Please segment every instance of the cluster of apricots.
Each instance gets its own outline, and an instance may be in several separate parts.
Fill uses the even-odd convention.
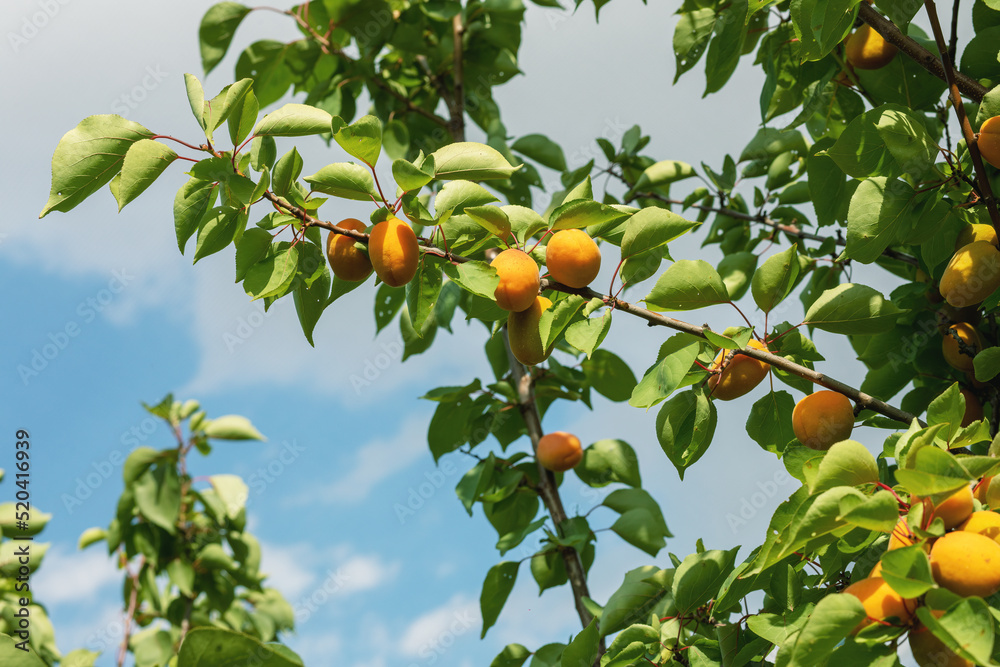
[[[382,282],[393,287],[405,285],[415,276],[419,261],[419,244],[411,226],[393,215],[373,226],[369,235],[367,252],[361,240],[331,231],[327,240],[327,256],[332,271],[338,278],[349,281],[364,281],[373,270]],[[539,323],[542,313],[552,305],[551,300],[539,294],[540,280],[538,265],[529,254],[518,248],[509,248],[497,254],[490,264],[496,270],[499,280],[494,296],[499,307],[509,312],[508,331],[512,351],[517,359],[527,365],[534,365],[546,360],[553,348],[545,347],[540,336]],[[579,289],[586,288],[596,277],[601,267],[601,253],[595,241],[582,229],[568,229],[555,232],[546,244],[546,265],[552,278],[563,285]],[[339,227],[363,233],[367,228],[360,220],[349,218],[339,222]]]
[[[909,526],[905,518],[900,519],[889,538],[888,550],[917,545],[928,552],[934,580],[938,586],[960,596],[989,597],[1000,590],[1000,513],[986,510],[976,511],[974,497],[987,506],[986,500],[1000,501],[1000,485],[989,495],[991,478],[986,477],[974,488],[967,485],[935,504],[928,498],[910,497],[910,506],[922,505],[925,526],[929,526],[932,520],[941,518],[946,532],[940,537],[920,537]],[[922,667],[946,665],[950,667],[972,667],[973,663],[956,655],[915,618],[915,612],[921,603],[921,599],[905,599],[893,590],[882,576],[882,564],[880,560],[866,578],[847,587],[842,593],[853,595],[861,601],[868,616],[854,632],[875,623],[899,623],[910,625],[909,642],[917,663]],[[938,618],[944,610],[930,610]]]
[[[542,436],[537,444],[536,456],[540,464],[545,468],[554,472],[564,472],[573,468],[580,463],[583,457],[583,451],[580,440],[574,435],[563,431],[555,431]]]

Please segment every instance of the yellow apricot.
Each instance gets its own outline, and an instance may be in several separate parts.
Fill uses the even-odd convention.
[[[962,531],[956,531],[946,534],[935,541],[930,553],[930,557],[933,576],[937,584],[958,595],[987,597],[1000,590],[1000,544],[981,534]]]
[[[974,667],[974,663],[958,656],[953,652],[925,626],[918,621],[909,633],[908,640],[914,659],[919,667]],[[942,616],[944,612],[939,610],[933,610],[932,614],[936,617]]]
[[[583,452],[580,441],[576,436],[566,432],[556,431],[547,434],[541,437],[537,445],[536,455],[542,466],[551,471],[560,472],[568,470],[574,467],[582,460]]]
[[[329,263],[334,275],[343,280],[355,282],[364,280],[372,272],[372,264],[367,254],[356,246],[356,240],[351,237],[330,231],[327,239],[326,252]],[[366,227],[360,220],[349,218],[338,223],[339,227],[361,232],[366,231]]]
[[[850,65],[857,69],[869,70],[878,69],[888,64],[893,58],[898,50],[896,46],[888,42],[876,31],[866,24],[860,27],[847,38],[845,46],[845,58]]]
[[[996,116],[988,119],[982,124],[977,141],[978,148],[983,158],[995,167],[1000,168],[1000,116]]]
[[[849,438],[853,429],[854,421],[853,407],[847,397],[837,392],[826,390],[821,390],[803,398],[795,406],[792,416],[792,425],[796,438],[804,445],[812,449],[826,451],[835,443]]]
[[[882,564],[881,561],[878,561],[869,573],[868,578],[880,577],[882,568]]]
[[[707,385],[713,398],[725,401],[732,400],[746,394],[759,384],[768,373],[770,365],[746,355],[736,354],[730,358],[731,351],[723,349],[719,351],[711,367],[713,373],[708,380]],[[747,347],[759,350],[768,351],[767,345],[756,340],[751,340]]]
[[[966,406],[960,426],[965,427],[974,422],[982,420],[984,416],[983,407],[974,393],[964,388],[959,391],[965,399]]]
[[[973,513],[967,520],[958,526],[957,530],[982,535],[1000,543],[1000,514],[992,511],[978,511]]]
[[[521,250],[514,248],[510,248],[501,252],[492,260],[491,264],[496,270],[500,281],[495,292],[496,303],[501,308],[508,311],[519,312],[531,307],[538,293],[540,282],[537,264],[530,256]]]
[[[369,253],[371,262],[378,277],[389,286],[398,287],[407,283],[416,275],[419,259],[419,246],[415,235],[410,225],[395,217],[390,217],[376,224],[370,233],[369,244]]]
[[[983,348],[981,339],[976,329],[971,325],[965,322],[959,322],[952,325],[942,335],[942,353],[947,363],[958,370],[965,371],[973,371],[973,356]]]
[[[909,527],[905,518],[901,518],[897,523],[890,535],[887,549],[892,550],[914,545],[918,539]]]
[[[580,229],[567,229],[556,232],[546,244],[546,265],[553,279],[569,287],[580,288],[588,286],[598,275],[601,264],[601,255],[598,246],[586,232]]]
[[[962,247],[953,255],[944,272],[940,282],[940,293],[949,304],[957,308],[979,304],[1000,286],[1000,250],[987,241],[975,241]]]
[[[877,621],[885,621],[890,618],[895,618],[905,623],[909,622],[917,605],[915,600],[903,598],[888,585],[883,578],[877,576],[867,578],[848,586],[842,593],[856,596],[862,603],[868,618],[860,623],[852,632],[855,633]]]
[[[986,241],[995,246],[1000,245],[996,232],[992,225],[980,223],[974,223],[966,226],[961,230],[956,242],[955,249],[957,250],[963,246],[976,241]]]
[[[972,487],[967,485],[962,487],[932,508],[930,500],[916,496],[911,497],[911,505],[923,502],[925,511],[923,527],[928,525],[933,518],[942,517],[946,531],[954,528],[963,522],[972,514],[974,509]]]
[[[524,365],[534,365],[542,362],[550,355],[551,347],[547,350],[543,348],[539,328],[539,322],[542,312],[548,309],[552,304],[551,300],[543,296],[536,296],[534,303],[522,312],[510,312],[507,323],[509,343],[514,356]]]
[[[991,475],[983,478],[976,485],[974,489],[974,495],[982,504],[995,509],[1000,508],[1000,480],[993,483],[994,479]]]

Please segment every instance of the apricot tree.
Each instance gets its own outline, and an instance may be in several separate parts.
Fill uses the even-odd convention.
[[[55,148],[51,195],[41,212],[67,211],[108,184],[121,209],[178,161],[191,162],[174,204],[174,223],[181,252],[193,241],[194,261],[235,245],[237,277],[251,299],[292,298],[307,340],[324,312],[368,279],[367,269],[341,273],[338,256],[357,268],[366,252],[377,276],[376,319],[379,330],[398,318],[407,357],[427,352],[458,312],[485,325],[484,350],[495,376],[426,393],[438,406],[427,435],[434,460],[460,449],[479,459],[455,489],[469,514],[477,503],[497,532],[499,555],[540,540],[529,567],[540,590],[569,584],[582,629],[569,643],[506,647],[492,665],[889,665],[906,635],[920,664],[994,664],[1000,546],[996,535],[968,529],[973,511],[996,505],[998,481],[1000,251],[972,225],[999,229],[995,165],[1000,72],[1000,3],[975,0],[970,10],[975,36],[960,45],[958,25],[970,12],[955,1],[947,37],[934,1],[688,0],[679,3],[674,45],[678,78],[705,59],[706,95],[724,88],[744,55],[762,68],[761,129],[718,166],[644,153],[650,138],[633,126],[617,144],[598,138],[603,160],[568,170],[562,148],[542,134],[509,137],[492,92],[516,75],[524,7],[520,0],[412,1],[323,0],[282,11],[302,35],[288,44],[266,39],[244,47],[233,82],[209,98],[194,75],[186,75],[188,101],[205,139],[168,137],[117,116],[90,116],[63,137]],[[680,476],[710,448],[720,413],[746,420],[747,438],[777,456],[801,485],[776,511],[760,544],[738,563],[737,550],[706,550],[623,573],[623,584],[608,600],[593,600],[586,581],[598,538],[586,515],[567,516],[558,490],[563,479],[536,456],[547,411],[556,399],[589,404],[593,392],[644,410],[657,406],[656,437]],[[586,446],[573,474],[592,488],[614,487],[601,502],[619,515],[610,530],[655,558],[670,535],[662,510],[643,486],[634,450],[622,440],[603,440]],[[639,377],[602,344],[620,317],[637,317],[668,335]],[[206,11],[199,30],[203,68],[210,72],[224,57],[250,7],[224,1]],[[860,388],[839,381],[810,337],[815,330],[845,336],[867,371]],[[486,571],[481,600],[484,636],[495,623],[522,567],[506,559]],[[672,258],[669,243],[690,232],[722,250],[722,262]],[[287,138],[318,136],[343,154],[338,162],[307,166]],[[732,326],[718,331],[675,318],[669,313],[732,304]],[[371,228],[337,220],[330,198],[372,202]],[[850,279],[855,264],[876,266],[900,285],[888,293]],[[879,455],[845,436],[858,426],[886,431]],[[540,167],[561,172],[562,188],[539,207]],[[615,265],[608,294],[588,285],[600,261]],[[719,402],[752,392],[760,395],[746,416]],[[789,391],[810,396],[818,389],[835,393],[799,405]],[[486,135],[486,144],[465,140],[470,120]],[[758,308],[764,326],[752,327],[742,308]],[[298,101],[262,113],[291,89]],[[597,173],[613,179],[602,193],[590,179]],[[972,492],[976,499],[957,508],[950,498]],[[748,609],[745,600],[756,592],[764,601]],[[621,298],[627,288],[644,306]],[[185,593],[170,588],[163,603]]]

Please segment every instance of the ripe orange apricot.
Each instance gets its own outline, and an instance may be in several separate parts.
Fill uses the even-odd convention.
[[[979,304],[1000,286],[1000,250],[987,241],[975,241],[962,247],[953,255],[942,276],[939,287],[940,293],[951,306],[958,308]]]
[[[982,124],[977,142],[981,154],[984,159],[995,167],[1000,168],[1000,116],[989,118]]]
[[[963,246],[976,241],[985,241],[989,242],[995,246],[1000,246],[996,232],[992,225],[980,223],[973,223],[964,227],[958,235],[955,247],[956,251]]]
[[[958,526],[958,530],[982,535],[1000,543],[1000,514],[992,511],[978,511],[973,513],[967,520]]]
[[[880,68],[888,64],[893,58],[898,50],[896,46],[888,42],[876,31],[866,24],[860,27],[847,38],[845,46],[845,58],[849,64],[858,69],[871,70]]]
[[[974,663],[958,656],[953,652],[925,626],[918,621],[909,632],[908,640],[914,659],[919,667],[974,667]],[[932,610],[932,614],[936,617],[942,616],[944,612],[939,610]]]
[[[515,312],[520,312],[530,307],[538,294],[540,283],[537,264],[530,256],[521,250],[514,248],[509,248],[499,253],[490,263],[496,270],[500,281],[496,289],[495,294],[497,305],[504,310]]]
[[[551,300],[543,296],[537,296],[533,304],[523,311],[519,312],[511,312],[508,316],[508,337],[512,353],[523,365],[534,365],[542,362],[550,355],[551,349],[544,349],[540,335],[539,326],[539,321],[543,311],[547,310],[552,304]]]
[[[583,452],[580,441],[576,436],[566,432],[555,431],[541,437],[538,444],[536,455],[542,466],[549,470],[556,472],[562,472],[573,468],[582,460]]]
[[[419,246],[415,235],[411,227],[400,219],[391,216],[385,220],[376,224],[370,233],[369,244],[369,255],[376,274],[385,283],[393,287],[399,287],[409,282],[416,275],[419,259]]]
[[[852,634],[877,621],[885,621],[890,618],[896,618],[905,623],[909,622],[917,605],[916,600],[904,599],[889,586],[882,577],[868,577],[849,586],[842,592],[857,597],[863,604],[868,618],[863,621],[853,630]]]
[[[601,255],[598,246],[586,232],[580,229],[567,229],[556,232],[546,244],[546,265],[553,279],[569,287],[582,288],[590,284],[598,275],[601,264]]]
[[[914,495],[910,501],[912,506],[918,503],[924,503],[925,509],[925,522],[921,526],[925,526],[930,522],[931,512],[934,518],[938,517],[942,518],[946,531],[954,528],[963,522],[972,514],[974,509],[972,487],[967,485],[962,487],[932,508],[929,499],[924,499]]]
[[[854,413],[850,400],[842,394],[827,390],[821,390],[803,398],[795,406],[792,416],[792,427],[796,437],[803,444],[812,449],[826,451],[834,444],[850,437],[854,423]]]
[[[946,534],[935,541],[930,553],[930,557],[933,576],[937,584],[958,595],[987,597],[1000,590],[1000,544],[981,534],[963,531],[956,531]]]
[[[335,276],[344,280],[355,282],[364,280],[372,272],[372,264],[367,254],[356,246],[356,242],[354,238],[331,231],[328,236],[326,248],[327,257],[331,268]],[[366,231],[366,227],[359,219],[349,218],[338,223],[339,227],[361,232]]]
[[[965,399],[966,406],[960,426],[965,427],[972,423],[983,419],[984,414],[982,405],[974,393],[964,388],[959,391]]]
[[[958,370],[965,371],[972,371],[974,367],[973,362],[974,355],[980,351],[983,347],[981,339],[976,329],[971,325],[965,322],[959,322],[952,325],[942,335],[942,353],[947,363]]]
[[[982,504],[995,509],[1000,508],[1000,481],[992,483],[994,479],[991,475],[981,479],[975,486],[974,491],[974,495]]]
[[[725,401],[732,400],[746,394],[759,384],[767,374],[770,368],[768,364],[748,356],[737,354],[729,358],[731,351],[723,349],[719,351],[711,367],[712,371],[719,371],[712,374],[708,380],[707,385],[713,398]],[[751,340],[747,347],[765,351],[768,351],[767,345],[756,340]]]
[[[901,518],[897,523],[890,535],[887,549],[891,550],[914,545],[918,539],[909,527],[905,518]]]

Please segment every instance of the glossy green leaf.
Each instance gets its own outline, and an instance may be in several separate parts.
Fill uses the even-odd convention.
[[[787,297],[796,284],[801,270],[797,249],[797,245],[793,245],[786,250],[771,256],[754,272],[751,283],[751,292],[755,302],[761,310],[766,313],[772,310]]]
[[[643,301],[656,309],[670,311],[696,309],[716,304],[729,302],[730,298],[724,283],[715,268],[703,260],[679,260],[669,267],[658,279],[653,289]]]
[[[209,420],[202,429],[208,438],[228,440],[266,440],[246,417],[236,415],[227,415]]]
[[[736,555],[739,549],[738,547],[728,551],[714,550],[688,555],[677,568],[672,583],[674,601],[680,613],[690,612],[705,603],[715,595],[734,567]]]
[[[480,603],[483,622],[483,627],[481,633],[481,638],[485,637],[488,629],[494,625],[515,583],[519,566],[519,562],[504,561],[492,567],[487,574],[482,589]]]
[[[657,416],[656,426],[658,439],[664,452],[676,468],[682,480],[686,469],[695,463],[707,450],[714,436],[717,420],[717,414],[715,406],[704,391],[691,390],[681,393],[663,404]]]
[[[865,285],[844,283],[822,293],[806,312],[805,322],[812,326],[832,333],[851,334],[875,334],[891,330],[895,325],[896,320],[903,311],[887,300],[876,290]]]
[[[119,206],[119,211],[127,204],[133,200],[149,187],[156,179],[177,157],[177,153],[163,144],[150,139],[142,139],[132,144],[126,153],[122,163],[121,178],[116,196]]]
[[[509,148],[551,169],[564,172],[567,168],[566,161],[561,147],[546,136],[539,134],[529,134],[518,138]]]
[[[133,485],[136,506],[146,520],[159,526],[173,536],[176,532],[176,525],[179,515],[181,502],[180,481],[176,468],[170,463],[160,462],[154,468],[148,469],[137,478]]]
[[[487,145],[471,142],[456,142],[447,145],[428,156],[433,161],[435,177],[440,180],[452,180],[457,179],[474,180],[507,179],[520,167],[513,167],[499,151]]]
[[[364,167],[350,163],[334,163],[324,167],[311,176],[307,176],[303,179],[312,185],[314,190],[342,198],[364,201],[379,200],[379,196],[376,190],[371,172]]]
[[[784,451],[786,445],[795,438],[791,418],[795,403],[791,395],[784,391],[771,392],[754,403],[746,424],[747,434],[762,448],[770,452],[779,454]]]
[[[177,192],[174,200],[173,209],[175,231],[179,250],[183,254],[187,241],[197,230],[202,219],[215,202],[217,193],[216,184],[191,177]]]
[[[365,115],[353,123],[341,129],[334,134],[334,140],[350,155],[370,166],[375,167],[381,151],[382,143],[382,122],[373,115]]]
[[[220,667],[226,665],[236,665],[253,663],[259,667],[304,667],[301,659],[284,645],[262,643],[256,638],[229,630],[212,627],[197,627],[190,630],[185,637],[178,653],[178,667]]]
[[[225,56],[236,30],[246,15],[250,12],[250,8],[235,2],[220,2],[209,8],[202,18],[199,28],[199,44],[203,69],[206,74],[212,71]]]
[[[295,103],[289,103],[264,116],[253,131],[256,136],[303,136],[331,132],[334,118],[330,113],[324,110],[310,105]]]

